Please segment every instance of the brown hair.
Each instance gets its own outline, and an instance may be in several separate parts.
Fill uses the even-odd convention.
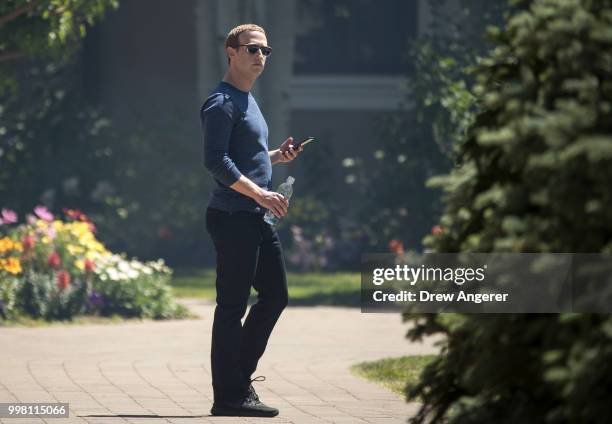
[[[225,43],[225,47],[232,47],[236,48],[239,44],[239,37],[243,32],[252,31],[262,32],[265,36],[265,30],[261,27],[257,25],[253,24],[242,24],[230,30],[226,38]]]

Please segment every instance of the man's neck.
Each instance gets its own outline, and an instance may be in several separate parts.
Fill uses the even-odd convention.
[[[226,82],[230,84],[240,90],[246,92],[250,92],[251,88],[255,81],[255,79],[251,80],[238,75],[230,69],[228,69],[223,78],[222,81]]]

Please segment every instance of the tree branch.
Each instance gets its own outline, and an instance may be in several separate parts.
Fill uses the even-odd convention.
[[[23,6],[17,8],[7,14],[0,17],[0,28],[3,27],[7,23],[14,20],[23,14],[31,11],[41,0],[34,0]]]

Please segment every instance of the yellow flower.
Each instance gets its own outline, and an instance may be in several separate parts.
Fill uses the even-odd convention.
[[[75,265],[77,269],[82,270],[84,270],[84,261],[80,259],[79,259],[75,261]]]
[[[70,233],[78,237],[79,238],[87,236],[91,236],[91,232],[90,231],[89,226],[90,225],[85,222],[72,222],[74,223],[67,224],[68,229]]]
[[[85,254],[85,258],[95,262],[97,260],[105,256],[110,256],[110,252],[109,252],[105,250],[101,252],[97,251],[89,251]]]
[[[70,245],[67,245],[67,249],[70,254],[73,255],[79,254],[84,252],[86,250],[82,247],[77,245],[68,244]]]
[[[5,238],[0,239],[0,253],[3,253],[12,249],[13,243],[11,239],[7,237],[3,237]]]
[[[10,257],[6,259],[0,259],[0,270],[4,270],[12,274],[17,274],[22,272],[22,269],[21,264],[18,258],[12,257]]]
[[[7,270],[8,272],[13,274],[17,274],[22,272],[22,268],[19,259],[14,257],[9,257],[8,260]]]
[[[22,244],[18,242],[13,242],[10,238],[6,237],[0,239],[0,254],[13,250],[18,251],[22,251],[23,249]]]

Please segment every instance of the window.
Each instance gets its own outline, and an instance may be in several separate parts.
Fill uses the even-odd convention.
[[[309,26],[296,38],[294,70],[296,75],[323,74],[347,74],[406,75],[407,69],[406,54],[409,40],[415,37],[417,30],[417,0],[387,0],[383,1],[365,0],[309,0],[300,12]]]

